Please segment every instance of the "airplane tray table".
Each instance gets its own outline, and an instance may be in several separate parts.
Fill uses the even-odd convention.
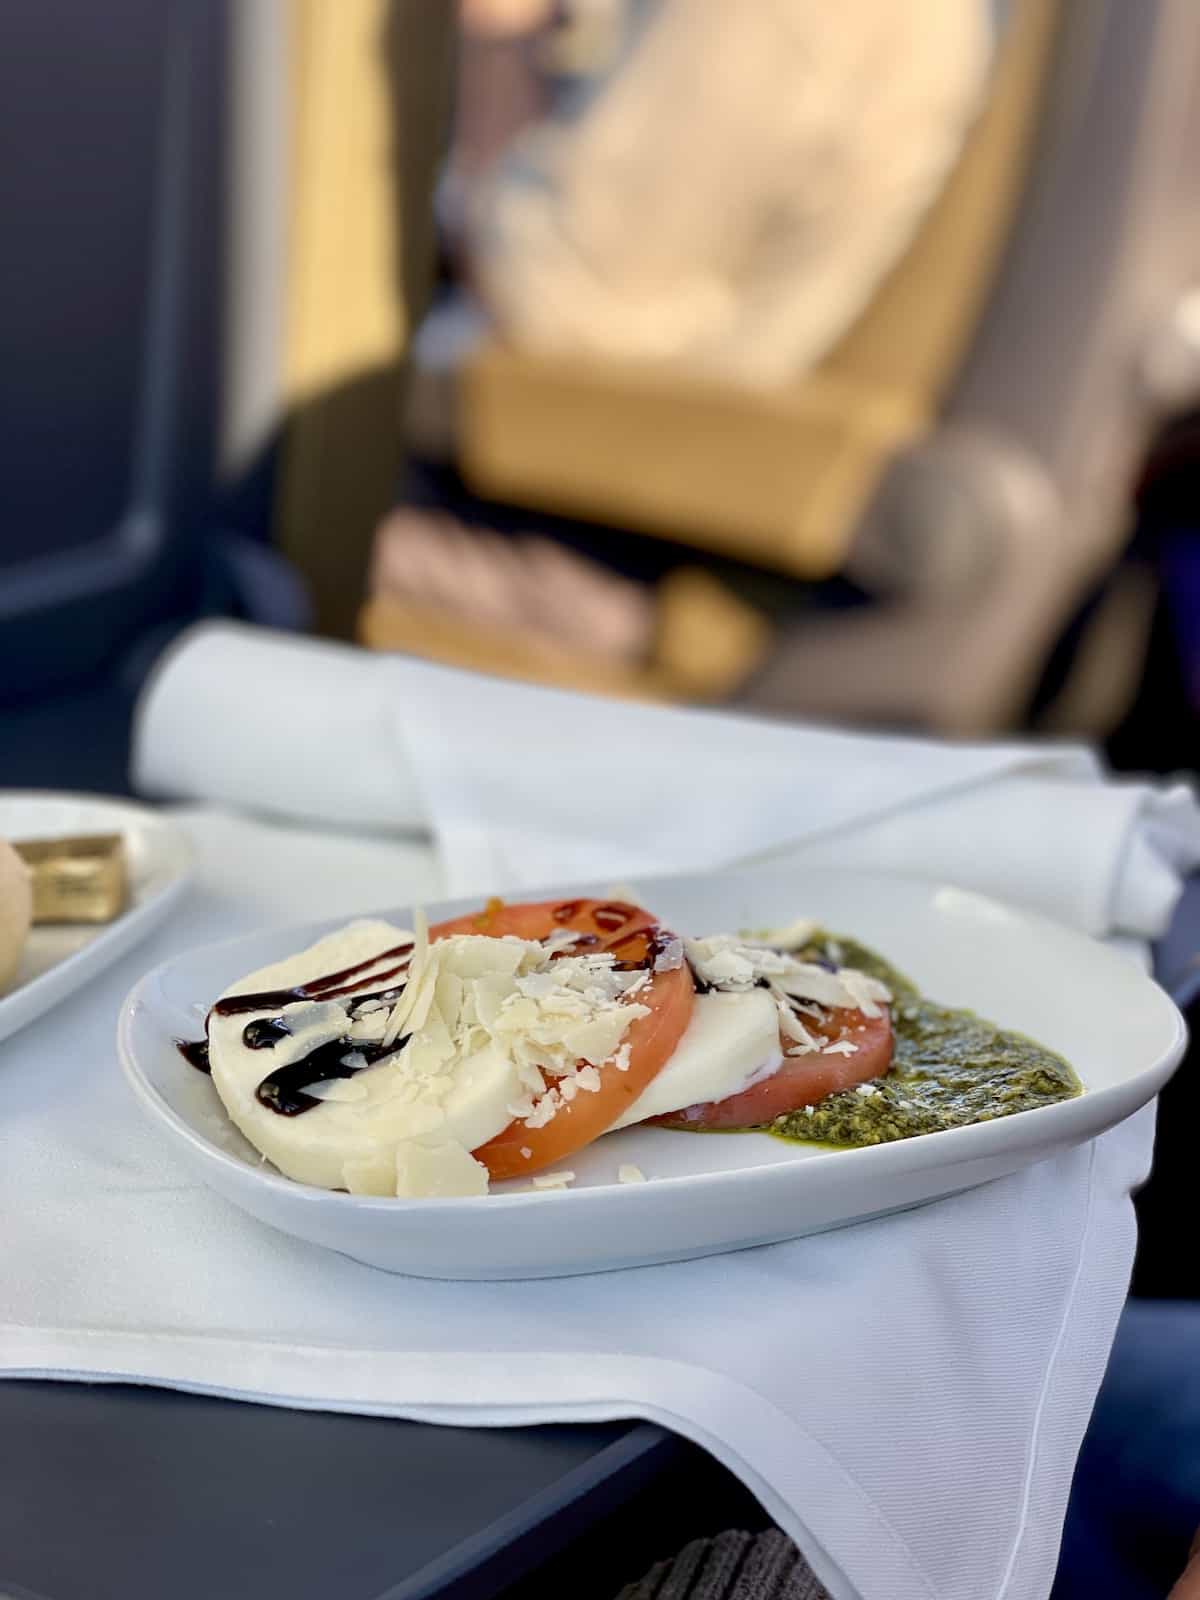
[[[14,1380],[0,1385],[0,1600],[252,1600],[408,1600],[495,1595],[517,1583],[598,1519],[624,1504],[690,1448],[650,1423],[499,1429],[442,1428],[393,1419],[298,1411],[134,1386]]]
[[[482,1600],[511,1591],[525,1597],[570,1593],[573,1600],[603,1600],[688,1539],[726,1526],[761,1527],[766,1520],[741,1485],[699,1449],[649,1423],[498,1429],[437,1427],[393,1419],[286,1409],[135,1386],[17,1380],[0,1382],[0,1600],[228,1600]],[[1184,1007],[1200,998],[1200,884],[1191,881],[1169,932],[1156,952],[1158,977]],[[568,1548],[569,1568],[555,1570],[554,1557]]]

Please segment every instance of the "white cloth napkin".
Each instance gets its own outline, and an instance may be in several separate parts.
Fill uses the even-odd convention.
[[[1095,756],[1079,746],[949,743],[851,734],[747,718],[592,699],[224,622],[191,629],[161,665],[139,709],[135,776],[144,790],[356,828],[411,830],[433,826],[451,894],[535,887],[557,881],[707,868],[770,856],[939,877],[1043,909],[1094,934],[1158,935],[1165,927],[1183,874],[1200,863],[1200,814],[1188,788],[1105,782]]]
[[[393,1414],[468,1425],[649,1417],[699,1442],[739,1475],[804,1551],[837,1600],[1045,1600],[1073,1465],[1124,1294],[1135,1239],[1129,1192],[1149,1166],[1151,1112],[1084,1148],[951,1200],[851,1229],[707,1260],[579,1279],[457,1285],[392,1277],[268,1230],[191,1180],[135,1106],[117,1070],[111,1036],[119,1001],[149,962],[260,926],[438,894],[441,872],[429,852],[393,841],[367,843],[210,813],[183,815],[199,854],[199,886],[164,932],[0,1049],[5,1096],[0,1121],[0,1371],[14,1375],[142,1381],[293,1406]]]
[[[648,1416],[700,1442],[738,1474],[800,1545],[837,1600],[1043,1600],[1049,1589],[1072,1468],[1126,1287],[1135,1236],[1129,1192],[1147,1170],[1153,1128],[1149,1111],[1089,1146],[952,1200],[843,1231],[716,1259],[564,1281],[469,1285],[396,1279],[270,1232],[188,1180],[134,1109],[114,1066],[111,1032],[119,997],[152,957],[144,950],[5,1046],[0,1215],[21,1220],[0,1230],[0,1369],[27,1374],[137,1379],[291,1405],[371,1411],[474,1424]],[[822,834],[830,858],[851,863],[903,850],[907,869],[937,871],[939,837],[962,841],[943,857],[955,876],[980,883],[978,855],[1002,860],[1009,897],[1050,900],[1039,874],[1053,866],[1061,910],[1086,926],[1151,930],[1167,913],[1177,870],[1198,842],[1186,798],[1128,788],[1112,806],[1086,753],[884,741],[577,699],[423,666],[220,628],[194,635],[161,670],[142,710],[137,767],[146,785],[362,827],[435,828],[441,860],[409,838],[355,840],[202,812],[188,814],[201,861],[199,892],[156,944],[152,959],[267,923],[353,912],[454,890],[727,861]],[[1091,830],[1082,849],[1053,809],[1040,784],[1060,785]]]

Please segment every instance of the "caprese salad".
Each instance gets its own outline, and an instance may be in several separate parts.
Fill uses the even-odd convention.
[[[690,1130],[752,1128],[887,1072],[893,1048],[888,986],[861,970],[803,956],[813,925],[801,924],[755,940],[729,935],[681,938],[641,907],[615,900],[577,899],[533,904],[490,902],[479,913],[408,931],[381,921],[359,921],[232,985],[209,1009],[204,1041],[180,1044],[187,1058],[207,1071],[233,1123],[282,1173],[305,1183],[362,1194],[411,1196],[483,1194],[491,1181],[544,1174],[602,1136],[641,1121]]]

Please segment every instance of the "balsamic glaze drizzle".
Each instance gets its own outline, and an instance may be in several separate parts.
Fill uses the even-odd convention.
[[[601,902],[593,907],[589,914],[598,927],[606,933],[614,933],[618,931],[639,914],[638,908],[623,902]],[[587,902],[580,899],[560,903],[554,906],[552,913],[553,920],[560,925],[564,926],[580,913]]]
[[[290,1036],[290,1031],[284,1023],[281,1017],[256,1019],[247,1024],[243,1030],[242,1037],[243,1044],[249,1049],[256,1050],[273,1047],[280,1039]]]
[[[192,1041],[177,1038],[173,1041],[181,1055],[193,1067],[206,1074],[211,1074],[208,1038]]]
[[[409,940],[364,961],[291,988],[231,996],[216,1001],[208,1015],[234,1016],[254,1011],[280,1011],[284,1006],[307,1000],[322,1001],[354,995],[347,1011],[353,1021],[370,1001],[393,1002],[402,993],[413,946]],[[304,1092],[308,1085],[353,1076],[354,1072],[400,1050],[407,1041],[407,1035],[387,1047],[347,1038],[328,1042],[266,1077],[254,1092],[260,1103],[281,1115],[295,1116],[320,1104],[319,1099]],[[265,1016],[248,1022],[241,1037],[245,1046],[253,1050],[270,1049],[291,1033],[280,1016]],[[195,1069],[211,1074],[206,1020],[206,1038],[194,1041],[174,1040],[179,1052]],[[386,970],[370,974],[379,983],[399,977],[400,983],[360,994],[354,991],[362,975],[386,960],[407,957]],[[342,1058],[355,1052],[361,1059],[360,1065],[348,1066]]]
[[[612,933],[617,931],[638,915],[638,908],[622,902],[608,902],[593,908],[591,915],[596,924],[606,932]]]
[[[257,1011],[277,1011],[287,1005],[306,1000],[330,1000],[354,992],[359,975],[383,961],[398,957],[411,957],[412,941],[406,941],[366,960],[295,987],[226,997],[215,1002],[212,1008],[214,1014],[225,1016]],[[388,970],[373,975],[379,982],[407,972],[410,960],[405,959]]]
[[[333,1080],[351,1078],[359,1071],[402,1049],[409,1038],[404,1034],[390,1045],[366,1044],[347,1039],[333,1040],[314,1049],[301,1059],[276,1070],[259,1084],[255,1092],[256,1100],[267,1109],[285,1116],[296,1116],[312,1109],[321,1103],[320,1098],[304,1092],[312,1085]],[[360,1057],[360,1061],[350,1064],[344,1058],[353,1053]]]
[[[676,936],[657,924],[637,931],[607,948],[614,957],[614,970],[620,972],[653,971],[658,959],[675,941]]]
[[[215,1002],[208,1016],[232,1016],[255,1012],[276,1012],[301,1001],[326,1001],[354,995],[347,1009],[353,1020],[369,1001],[394,1001],[403,990],[413,948],[409,940],[363,961],[294,987],[228,996]],[[355,1073],[401,1050],[408,1041],[406,1034],[387,1046],[346,1037],[326,1042],[264,1078],[255,1091],[256,1098],[262,1106],[284,1116],[302,1115],[322,1102],[306,1090],[317,1083],[353,1077]],[[618,971],[650,970],[674,937],[656,926],[640,930],[609,946]],[[290,1032],[281,1016],[261,1016],[249,1022],[243,1031],[243,1043],[251,1050],[271,1049]],[[611,937],[638,915],[637,908],[616,901],[602,903],[590,912],[596,925]],[[175,1040],[181,1055],[200,1071],[210,1072],[208,1038],[197,1041]],[[396,960],[388,970],[370,974],[379,984],[400,977],[400,983],[366,993],[355,993],[363,974],[387,960]],[[559,904],[553,911],[554,921],[564,926],[583,908],[582,900]],[[570,954],[602,942],[596,934],[580,933],[573,946],[554,955]],[[346,1062],[348,1055],[356,1058],[354,1065]]]

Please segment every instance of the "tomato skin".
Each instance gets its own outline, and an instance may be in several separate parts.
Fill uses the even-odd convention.
[[[601,1068],[601,1086],[598,1092],[583,1092],[559,1107],[551,1121],[536,1129],[516,1120],[473,1153],[495,1180],[530,1175],[562,1160],[603,1134],[642,1092],[672,1054],[690,1021],[694,1002],[694,980],[686,963],[672,970],[653,973],[650,984],[635,997],[650,1012],[633,1020],[625,1036],[630,1058],[624,1072],[612,1064]],[[612,953],[620,965],[652,967],[659,929],[655,918],[644,909],[621,902],[582,899],[570,901],[514,904],[492,901],[482,910],[430,927],[430,941],[462,933],[544,940],[558,928],[580,934],[582,953]]]
[[[822,1023],[805,1017],[805,1026],[830,1042],[846,1038],[858,1047],[853,1055],[823,1053],[786,1057],[778,1070],[771,1076],[722,1101],[698,1104],[653,1119],[657,1125],[690,1130],[739,1129],[762,1127],[780,1115],[820,1101],[828,1095],[884,1075],[891,1063],[893,1040],[890,1013],[885,1009],[882,1017],[872,1018],[857,1010],[833,1010]]]
[[[566,929],[598,942],[591,949],[606,948],[642,930],[656,926],[656,919],[644,909],[625,902],[590,899],[512,904],[494,898],[479,912],[468,913],[430,927],[429,934],[431,940],[454,935],[472,934],[493,937],[513,936],[533,940],[543,940],[557,929]]]
[[[573,1100],[560,1106],[552,1120],[542,1128],[531,1129],[518,1120],[473,1153],[495,1180],[531,1174],[556,1163],[595,1140],[608,1129],[648,1085],[674,1051],[689,1022],[694,1001],[694,985],[687,967],[655,975],[650,988],[639,993],[638,1002],[651,1005],[650,1014],[633,1020],[625,1037],[630,1047],[629,1067],[623,1072],[611,1065],[601,1068],[602,1086],[598,1093],[579,1093]]]
[[[625,1039],[631,1048],[628,1069],[602,1068],[602,1086],[598,1093],[581,1093],[561,1106],[545,1127],[532,1129],[517,1120],[473,1153],[496,1180],[534,1174],[564,1159],[604,1133],[641,1094],[673,1053],[691,1019],[695,982],[687,964],[669,971],[654,973],[651,984],[636,997],[651,1013],[632,1022]],[[698,1104],[649,1120],[660,1126],[693,1130],[755,1128],[831,1094],[884,1075],[890,1065],[893,1043],[890,1013],[873,1018],[858,1010],[832,1010],[820,1022],[805,1015],[805,1026],[828,1042],[847,1039],[858,1047],[853,1054],[786,1056],[775,1074],[724,1100]],[[544,940],[558,928],[579,934],[581,951],[613,954],[620,967],[652,969],[655,951],[666,938],[651,912],[623,902],[580,899],[571,901],[507,904],[496,899],[480,910],[431,927],[430,940],[464,934]]]

